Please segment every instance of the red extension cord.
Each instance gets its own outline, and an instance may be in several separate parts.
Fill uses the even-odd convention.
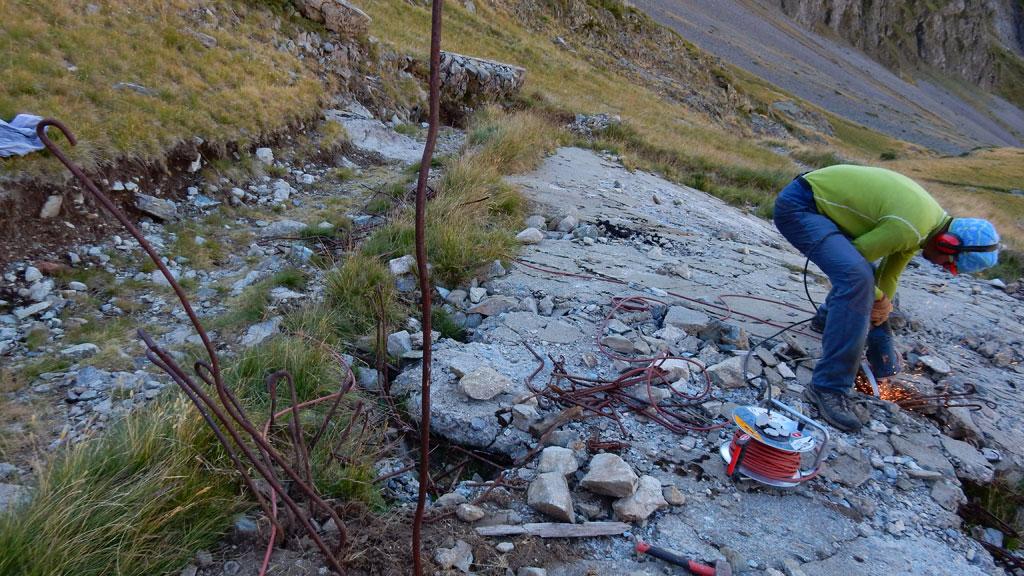
[[[800,476],[800,453],[781,450],[759,442],[740,431],[736,431],[731,441],[730,450],[732,457],[728,470],[731,476],[734,472],[737,464],[758,475],[774,481],[785,482],[804,482],[817,476],[817,470],[804,476]],[[742,449],[742,462],[737,462]]]

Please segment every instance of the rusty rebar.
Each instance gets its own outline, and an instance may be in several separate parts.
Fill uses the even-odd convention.
[[[308,455],[301,432],[296,435],[292,448],[296,451],[296,460],[307,474],[305,479],[272,446],[259,430],[253,425],[239,401],[223,381],[218,355],[208,334],[197,317],[184,291],[151,245],[128,218],[46,134],[46,127],[53,126],[62,132],[72,146],[76,144],[76,138],[63,123],[53,119],[46,119],[38,123],[36,131],[44,146],[65,165],[99,204],[118,220],[139,243],[173,290],[203,343],[209,362],[197,361],[194,366],[194,375],[216,391],[219,402],[214,401],[173,359],[167,351],[158,346],[144,330],[139,329],[138,334],[147,347],[147,357],[179,386],[196,408],[223,447],[251,493],[277,530],[281,529],[272,508],[267,503],[249,475],[249,471],[242,461],[242,455],[285,504],[323,554],[330,567],[340,574],[345,572],[337,556],[347,543],[347,531],[340,518],[331,506],[320,497],[311,481]],[[306,498],[311,509],[324,509],[339,528],[339,537],[337,549],[333,552],[322,539],[299,504],[278,479],[273,466],[277,466]],[[292,382],[293,425],[299,422],[297,395]],[[249,446],[249,442],[256,445],[264,458],[257,457]]]
[[[422,527],[426,506],[427,489],[431,483],[429,478],[431,383],[432,340],[431,335],[431,304],[432,294],[426,250],[426,211],[428,179],[439,127],[440,113],[440,53],[443,0],[432,0],[430,59],[428,133],[420,165],[416,192],[415,249],[421,302],[423,342],[421,393],[420,462],[418,495],[412,530],[412,552],[415,576],[423,576],[423,567],[421,553]]]

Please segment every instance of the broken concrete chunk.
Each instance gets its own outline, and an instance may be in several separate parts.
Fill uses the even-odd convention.
[[[612,506],[615,514],[618,519],[625,522],[642,522],[659,509],[665,508],[669,505],[663,495],[660,482],[654,477],[645,475],[639,479],[638,486],[632,495],[615,501]]]
[[[513,382],[489,366],[481,366],[466,374],[460,379],[459,388],[466,396],[476,400],[488,400],[499,394],[507,392],[514,388]]]
[[[540,473],[529,486],[527,496],[528,505],[539,512],[546,514],[561,521],[574,522],[573,504],[565,476],[559,472]]]
[[[572,450],[557,446],[549,446],[542,451],[537,469],[539,473],[557,472],[567,476],[577,471],[578,465],[576,458]]]
[[[602,453],[594,456],[591,460],[588,471],[580,483],[582,487],[596,493],[621,498],[630,496],[635,492],[639,479],[630,466],[617,455],[608,453]]]
[[[785,379],[796,379],[796,374],[792,370],[786,363],[780,362],[776,367],[780,376]]]
[[[729,389],[740,388],[746,385],[745,378],[742,372],[743,356],[735,356],[711,367],[707,368],[707,372],[711,379],[713,385]]]
[[[703,327],[707,325],[710,319],[705,313],[680,306],[673,306],[669,308],[664,320],[664,326],[672,326],[690,333],[698,333]]]

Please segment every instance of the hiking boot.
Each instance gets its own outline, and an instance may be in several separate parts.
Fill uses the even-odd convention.
[[[847,432],[858,432],[862,426],[861,422],[852,409],[848,395],[844,392],[835,391],[809,386],[804,391],[803,395],[806,400],[816,405],[821,416],[828,422],[840,430]]]

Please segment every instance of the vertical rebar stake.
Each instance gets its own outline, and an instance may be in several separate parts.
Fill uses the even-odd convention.
[[[427,185],[439,124],[440,70],[440,52],[443,0],[432,0],[432,14],[430,56],[429,99],[429,127],[420,167],[416,193],[415,248],[421,301],[423,344],[421,400],[420,453],[418,497],[412,531],[412,552],[415,576],[423,576],[421,553],[422,526],[425,511],[427,490],[429,486],[431,363],[432,354],[431,321],[431,302],[432,292],[428,269],[425,233],[426,222],[425,215],[427,196]]]

